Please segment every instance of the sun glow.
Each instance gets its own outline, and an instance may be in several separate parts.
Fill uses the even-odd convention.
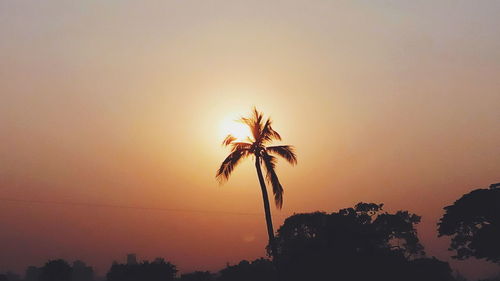
[[[220,127],[220,130],[221,140],[227,136],[229,134],[233,135],[237,140],[238,141],[246,141],[248,137],[252,136],[251,135],[251,132],[247,125],[236,120],[232,119],[222,120]]]

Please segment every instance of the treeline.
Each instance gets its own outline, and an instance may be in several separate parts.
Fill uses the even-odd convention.
[[[359,203],[352,207],[329,213],[321,212],[298,214],[289,217],[277,231],[274,248],[276,249],[271,259],[259,259],[252,261],[242,261],[235,265],[229,265],[217,273],[205,272],[196,272],[179,275],[176,265],[160,258],[150,261],[137,262],[135,255],[129,255],[125,264],[113,263],[104,280],[109,281],[302,281],[306,280],[315,281],[341,280],[346,281],[376,280],[393,281],[463,281],[463,278],[453,273],[448,263],[426,255],[425,250],[417,235],[416,226],[420,221],[420,216],[403,210],[392,213],[384,211],[383,204],[367,203]],[[451,237],[450,249],[456,253],[452,258],[463,259],[473,257],[500,264],[500,190],[500,184],[493,184],[488,188],[475,190],[463,196],[453,204],[444,208],[445,212],[438,224],[438,235]],[[53,260],[40,267],[28,267],[24,281],[97,281],[91,268],[79,261],[69,264],[63,260]],[[2,274],[0,281],[18,281],[22,279],[12,274]],[[500,281],[500,277],[491,280]]]
[[[268,259],[261,258],[253,261],[248,261],[244,260],[235,265],[229,265],[217,273],[213,273],[206,271],[197,271],[176,276],[177,271],[175,265],[167,262],[162,263],[157,260],[151,262],[147,261],[142,262],[135,265],[114,263],[106,277],[102,278],[98,278],[88,275],[81,279],[72,274],[67,271],[69,264],[63,260],[48,261],[46,265],[38,269],[48,269],[48,267],[54,267],[58,264],[57,268],[62,271],[58,273],[52,272],[53,275],[38,276],[39,279],[31,279],[27,275],[25,279],[21,279],[18,275],[12,273],[4,274],[0,274],[0,281],[44,280],[57,281],[86,281],[117,280],[124,281],[128,280],[135,281],[151,281],[155,280],[162,281],[283,281],[288,279],[280,277],[273,262]],[[449,272],[444,263],[431,259],[426,260],[417,260],[415,263],[422,268],[432,268],[432,264],[437,265],[437,273],[444,269],[445,274],[445,278],[449,278]],[[442,280],[440,279],[418,279],[409,275],[415,271],[406,273],[411,278],[405,280]],[[359,280],[357,279],[341,279],[334,274],[327,280]],[[456,276],[449,280],[462,281],[466,281],[464,277]],[[495,278],[478,280],[479,281],[500,281],[500,277]],[[376,275],[367,280],[385,280]],[[363,271],[363,268],[357,268],[358,271]],[[416,276],[422,277],[422,273]],[[316,280],[311,278],[306,280]],[[427,265],[421,266],[427,262]]]
[[[71,265],[63,259],[59,259],[57,260],[50,260],[43,267],[29,266],[26,270],[24,278],[21,278],[20,276],[10,272],[4,274],[0,274],[0,281],[76,281],[96,281],[95,278],[93,268],[78,260]]]

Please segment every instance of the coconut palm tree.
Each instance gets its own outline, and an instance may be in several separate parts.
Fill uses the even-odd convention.
[[[255,159],[255,166],[262,193],[266,221],[271,255],[275,256],[274,233],[268,195],[265,181],[262,172],[261,165],[264,165],[266,172],[266,180],[272,187],[276,208],[281,209],[283,204],[283,188],[279,181],[278,177],[275,170],[277,159],[275,156],[280,156],[294,166],[297,162],[294,147],[289,145],[270,146],[266,146],[274,140],[280,141],[282,136],[271,127],[272,122],[269,117],[265,122],[263,114],[254,108],[252,114],[249,118],[241,118],[240,121],[247,125],[253,135],[243,142],[238,142],[234,136],[228,135],[223,142],[223,146],[231,146],[231,152],[222,163],[216,174],[217,180],[221,183],[227,181],[233,170],[242,159],[251,156]]]

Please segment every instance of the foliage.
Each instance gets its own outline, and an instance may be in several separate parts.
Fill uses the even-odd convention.
[[[489,189],[476,189],[469,193],[464,195],[453,204],[444,208],[445,213],[438,224],[438,228],[439,236],[448,236],[452,237],[450,249],[456,251],[455,259],[465,259],[471,257],[488,260],[493,262],[500,263],[500,184],[492,184]]]
[[[157,259],[152,262],[145,261],[141,263],[135,264],[120,264],[114,263],[111,268],[107,275],[107,280],[110,281],[169,281],[174,280],[177,272],[176,266],[162,259]]]
[[[195,272],[184,274],[181,275],[180,280],[181,281],[214,281],[216,280],[214,274],[211,273],[207,271],[195,271]]]
[[[428,275],[424,280],[435,280],[430,276],[444,276],[448,278],[439,280],[452,280],[451,271],[447,263],[443,263],[433,259],[424,258],[423,246],[420,244],[415,227],[420,221],[420,217],[405,211],[399,211],[393,214],[382,211],[383,204],[365,203],[359,203],[353,208],[343,209],[336,213],[329,214],[320,212],[293,215],[285,220],[276,237],[277,253],[275,260],[283,279],[288,281],[309,280],[317,281],[322,280],[411,280],[417,271]]]
[[[72,268],[67,262],[61,259],[56,260],[52,260],[47,262],[41,269],[39,280],[42,281],[70,281],[71,279]]]
[[[247,125],[253,135],[243,142],[237,142],[235,137],[228,135],[223,142],[223,146],[231,146],[231,152],[223,162],[217,172],[216,177],[221,183],[227,180],[236,166],[245,158],[252,155],[256,157],[256,161],[265,167],[266,171],[266,180],[272,185],[276,206],[281,209],[283,202],[283,189],[275,170],[277,159],[275,156],[280,156],[293,165],[297,164],[297,160],[294,147],[289,145],[265,146],[275,140],[281,141],[281,135],[272,128],[272,121],[269,117],[265,122],[263,114],[259,112],[254,107],[252,116],[248,118],[241,118],[240,121]]]
[[[266,259],[261,258],[251,262],[244,260],[238,264],[233,266],[229,265],[224,269],[220,271],[220,275],[217,281],[277,281],[277,272],[272,262]]]
[[[407,276],[405,280],[412,281],[453,281],[456,279],[452,275],[452,271],[448,263],[439,260],[433,257],[434,258],[420,258],[412,260],[408,263],[406,268],[403,269],[402,273]]]
[[[275,140],[280,141],[281,137],[279,133],[272,128],[272,121],[269,117],[265,122],[263,114],[254,107],[252,116],[248,118],[241,118],[241,121],[249,127],[253,135],[243,142],[237,142],[234,136],[228,135],[222,144],[231,147],[231,153],[225,159],[216,173],[216,177],[221,183],[227,180],[234,169],[242,159],[251,156],[255,156],[255,165],[263,198],[265,216],[269,242],[268,253],[272,256],[276,250],[274,244],[274,232],[267,189],[261,168],[262,164],[266,170],[266,180],[272,187],[276,207],[281,209],[283,204],[283,188],[276,173],[277,158],[274,156],[280,156],[294,166],[297,162],[294,147],[289,145],[271,146],[266,146],[271,142]]]

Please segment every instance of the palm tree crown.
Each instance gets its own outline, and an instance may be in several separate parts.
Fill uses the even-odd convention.
[[[238,163],[243,159],[249,156],[254,156],[259,164],[263,164],[266,170],[266,179],[268,183],[272,185],[273,192],[276,206],[281,210],[283,203],[283,188],[279,180],[275,170],[277,159],[275,156],[280,156],[293,165],[297,164],[297,159],[294,147],[289,145],[269,146],[265,146],[274,140],[281,141],[281,137],[279,133],[272,128],[272,121],[269,117],[265,122],[263,114],[254,107],[251,118],[241,118],[240,121],[247,125],[251,129],[252,136],[247,138],[245,142],[237,142],[235,136],[228,135],[223,142],[223,146],[231,146],[231,152],[223,162],[217,172],[216,177],[221,183],[227,180]]]

